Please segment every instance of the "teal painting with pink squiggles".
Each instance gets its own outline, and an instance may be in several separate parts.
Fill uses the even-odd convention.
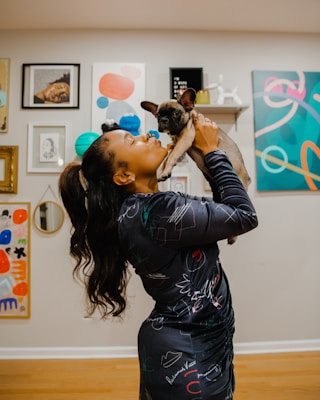
[[[315,191],[320,190],[320,72],[284,71],[252,71],[254,123],[257,191],[304,190]]]

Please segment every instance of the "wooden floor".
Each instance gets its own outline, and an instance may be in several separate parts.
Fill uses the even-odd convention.
[[[137,359],[89,359],[75,360],[0,360],[0,400],[7,400],[138,400],[138,386],[139,376]],[[237,385],[236,394],[233,400],[320,400],[320,352],[307,352],[303,353],[292,353],[253,355],[236,355],[235,362]]]

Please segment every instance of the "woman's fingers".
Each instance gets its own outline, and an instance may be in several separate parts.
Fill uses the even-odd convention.
[[[210,120],[210,119],[206,117],[202,114],[194,114],[192,115],[193,123],[196,124],[207,125],[211,125],[215,127],[217,127],[216,123]]]

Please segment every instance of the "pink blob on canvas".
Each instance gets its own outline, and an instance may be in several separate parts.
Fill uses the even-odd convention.
[[[123,74],[125,76],[132,79],[133,80],[139,79],[141,75],[141,71],[138,67],[131,65],[125,65],[121,67],[121,71]]]
[[[124,100],[131,96],[134,90],[134,82],[130,78],[116,74],[112,73],[107,73],[102,76],[99,82],[99,90],[101,94],[111,99],[118,100]]]
[[[295,97],[300,100],[303,100],[305,98],[306,94],[306,90],[304,87],[301,92],[300,90],[299,92],[298,88],[294,88],[288,87],[287,90],[287,94],[293,97]],[[294,84],[299,85],[299,81],[293,81]]]
[[[283,88],[281,84],[279,84],[272,87],[271,92],[280,93],[284,92],[283,91]],[[278,79],[277,77],[272,77],[267,78],[264,84],[264,88],[266,88],[270,83],[271,82]]]

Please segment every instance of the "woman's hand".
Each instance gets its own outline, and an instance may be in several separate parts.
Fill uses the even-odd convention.
[[[193,147],[202,153],[203,156],[213,151],[218,149],[218,143],[219,139],[218,136],[219,130],[215,122],[212,122],[210,119],[206,118],[201,114],[197,114],[193,113],[192,117],[193,123],[195,130],[195,139],[193,143]]]

